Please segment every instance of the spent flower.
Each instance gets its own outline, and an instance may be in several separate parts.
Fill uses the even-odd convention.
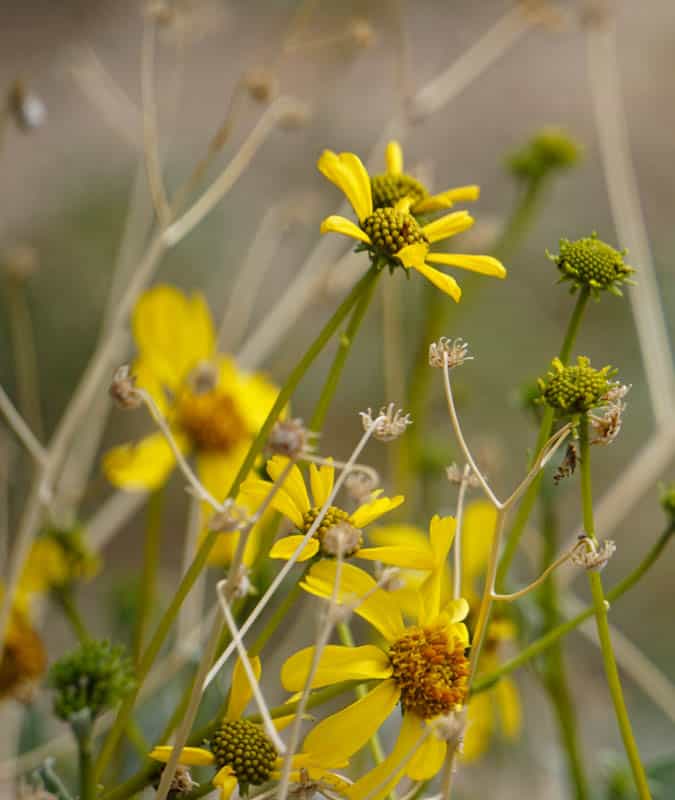
[[[394,403],[390,403],[386,406],[381,407],[379,413],[374,415],[370,407],[366,412],[359,412],[360,414],[364,431],[370,430],[377,421],[372,434],[375,439],[384,442],[389,442],[393,441],[403,434],[407,428],[413,421],[409,414],[404,414],[402,410],[396,408]]]
[[[469,344],[460,338],[452,339],[446,337],[442,337],[436,342],[432,342],[429,347],[429,365],[435,368],[444,368],[446,362],[450,369],[461,366],[468,360],[473,360],[474,357],[468,354]]]

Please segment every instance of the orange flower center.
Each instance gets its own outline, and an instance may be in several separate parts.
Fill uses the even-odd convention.
[[[413,627],[390,647],[389,656],[393,671],[393,677],[401,691],[401,703],[404,710],[428,719],[456,710],[463,702],[466,695],[469,667],[465,644],[441,625]]]
[[[198,449],[209,451],[229,451],[247,436],[247,428],[231,396],[217,388],[202,392],[187,390],[182,393],[177,402],[177,412],[179,425],[190,438]]]

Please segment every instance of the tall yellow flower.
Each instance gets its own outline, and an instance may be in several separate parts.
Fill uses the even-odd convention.
[[[195,454],[200,481],[215,496],[220,498],[229,487],[244,458],[252,440],[264,421],[276,398],[277,388],[261,375],[242,373],[231,358],[217,353],[213,322],[203,297],[199,293],[188,297],[176,288],[160,285],[149,290],[138,300],[133,317],[133,332],[139,355],[134,367],[138,385],[150,394],[167,420],[177,444],[183,453]],[[152,490],[164,484],[175,464],[175,458],[163,435],[157,431],[135,443],[116,447],[104,456],[103,468],[110,481],[118,487],[130,490]]]
[[[407,625],[390,594],[378,588],[374,579],[362,570],[350,564],[343,564],[338,596],[341,602],[356,603],[355,612],[370,623],[386,641],[383,646],[368,645],[353,647],[330,645],[324,649],[312,684],[314,688],[350,680],[370,681],[372,687],[364,697],[321,722],[310,732],[304,744],[314,752],[330,754],[340,757],[348,746],[351,753],[363,747],[399,703],[404,713],[401,736],[406,736],[410,728],[420,731],[435,718],[460,709],[465,699],[468,675],[468,630],[462,622],[468,612],[467,600],[457,599],[441,607],[436,580],[431,575],[421,588],[415,624]],[[429,735],[405,767],[405,773],[415,780],[425,780],[437,772],[445,757],[446,743]],[[314,647],[308,647],[291,656],[282,667],[281,680],[287,691],[299,691],[305,685],[314,656]],[[336,573],[336,562],[322,561],[313,566],[303,584],[304,590],[322,597],[331,596]],[[449,524],[446,531],[446,554],[453,539]]]
[[[338,506],[330,506],[313,538],[309,540],[300,554],[298,561],[305,561],[320,553],[326,556],[336,556],[339,549],[346,558],[351,556],[398,565],[411,561],[416,564],[426,555],[410,546],[379,548],[363,548],[362,529],[374,521],[403,503],[405,497],[398,495],[392,498],[376,496],[350,513]],[[299,546],[334,488],[334,469],[330,464],[319,467],[310,463],[309,470],[312,502],[309,495],[300,469],[294,464],[282,485],[273,496],[271,506],[290,520],[299,532],[279,539],[270,551],[271,558],[288,560]],[[242,492],[251,497],[257,496],[261,500],[268,495],[272,486],[270,482],[250,477],[242,486]],[[289,461],[284,456],[275,456],[267,462],[267,471],[274,482],[280,480]]]
[[[503,677],[492,689],[473,696],[468,706],[467,723],[464,738],[463,757],[466,762],[480,758],[487,750],[492,737],[498,733],[510,739],[517,737],[521,727],[521,707],[517,687],[509,677]],[[487,500],[477,500],[467,505],[464,518],[462,540],[462,593],[467,596],[472,607],[478,607],[479,596],[478,589],[486,567],[495,525],[496,510]],[[479,671],[491,672],[499,668],[501,647],[515,640],[516,632],[514,624],[509,619],[499,615],[497,607],[497,613],[491,621],[479,663]]]
[[[238,784],[241,796],[245,796],[250,786],[258,786],[280,777],[282,762],[274,746],[260,725],[251,722],[242,716],[252,696],[250,684],[242,663],[238,660],[233,673],[232,683],[226,713],[221,725],[209,740],[209,749],[198,747],[186,747],[182,749],[179,764],[201,766],[215,765],[218,769],[212,780],[212,784],[219,789],[221,800],[228,800]],[[294,783],[301,779],[301,770],[309,777],[315,780],[326,780],[338,788],[348,785],[331,771],[348,765],[348,757],[336,757],[329,753],[318,753],[310,748],[306,739],[301,751],[293,756],[291,778]],[[158,746],[151,751],[150,757],[164,763],[168,761],[173,748],[169,746]],[[250,661],[258,681],[261,674],[260,659],[256,657]],[[292,715],[274,721],[279,730],[293,720]]]
[[[393,207],[400,200],[408,196],[412,201],[410,212],[416,216],[450,208],[457,202],[478,200],[480,190],[477,185],[470,185],[454,188],[432,195],[421,182],[404,172],[404,160],[401,145],[396,141],[390,141],[385,149],[386,173],[371,176],[373,208]]]
[[[321,226],[321,233],[334,232],[348,236],[362,243],[374,259],[380,259],[393,268],[397,266],[414,269],[458,302],[461,296],[461,289],[453,278],[430,266],[427,262],[452,266],[503,279],[507,271],[498,260],[489,256],[430,252],[431,245],[470,228],[474,221],[467,211],[454,212],[421,226],[410,211],[415,199],[408,196],[398,200],[393,207],[374,208],[371,178],[356,154],[324,151],[318,162],[318,169],[345,194],[357,216],[359,225],[341,216],[334,215],[325,219]]]

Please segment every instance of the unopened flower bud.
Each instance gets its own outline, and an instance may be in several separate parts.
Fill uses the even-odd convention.
[[[636,285],[630,276],[636,271],[623,261],[627,251],[619,251],[598,238],[595,232],[591,236],[574,241],[561,239],[559,245],[559,254],[547,253],[548,258],[556,264],[561,274],[561,282],[568,281],[572,292],[584,287],[597,297],[601,291],[607,291],[618,296],[622,296],[621,285]]]
[[[569,169],[581,159],[582,151],[578,143],[568,134],[562,130],[554,128],[545,128],[538,133],[523,147],[511,155],[507,161],[507,165],[514,176],[522,181],[537,182],[557,171]]]
[[[109,388],[109,393],[119,407],[123,409],[134,409],[139,407],[142,403],[142,399],[136,387],[136,379],[128,365],[121,365],[115,372]]]

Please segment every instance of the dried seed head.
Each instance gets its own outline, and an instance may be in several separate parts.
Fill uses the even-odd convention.
[[[321,535],[320,540],[322,553],[327,556],[332,557],[340,557],[344,559],[348,558],[357,553],[361,546],[363,539],[361,530],[352,525],[347,520],[343,520],[329,528]]]
[[[463,744],[464,733],[466,725],[466,715],[461,712],[456,712],[440,716],[433,720],[432,724],[434,735],[436,738],[449,743],[457,750],[461,753]]]
[[[199,786],[199,784],[193,780],[189,767],[178,763],[170,787],[170,792],[172,792],[179,796],[187,794],[195,788]]]
[[[218,383],[218,370],[217,365],[210,361],[202,361],[190,372],[187,381],[189,387],[192,393],[197,395],[206,394],[215,390]]]
[[[396,409],[394,403],[391,403],[387,406],[383,406],[377,415],[373,416],[372,410],[369,407],[367,412],[359,412],[360,414],[364,431],[369,431],[375,423],[375,426],[372,435],[381,442],[389,442],[394,440],[403,434],[408,426],[413,423],[409,414],[403,414],[402,410]],[[380,418],[376,425],[378,418]]]
[[[570,558],[573,564],[580,566],[589,571],[597,572],[602,570],[607,564],[609,560],[616,550],[616,545],[614,541],[610,540],[605,540],[598,544],[585,535],[582,535],[578,544]]]
[[[359,503],[366,502],[380,483],[378,474],[373,470],[367,470],[364,469],[351,471],[345,481],[345,488],[352,498]]]
[[[211,517],[208,524],[209,530],[217,532],[228,533],[242,530],[248,527],[252,521],[247,510],[241,506],[237,505],[234,500],[228,499],[225,502],[221,511],[214,513]]]
[[[463,483],[472,488],[476,488],[480,486],[480,482],[474,473],[469,469],[459,467],[459,465],[454,462],[447,467],[446,468],[446,475],[447,479],[451,484],[460,485]]]
[[[467,360],[473,360],[473,356],[468,355],[468,343],[461,338],[453,339],[446,337],[441,337],[437,342],[433,342],[429,348],[429,362],[430,366],[438,368],[443,368],[447,360],[447,364],[450,369],[458,366],[462,366]]]
[[[20,130],[26,133],[39,128],[45,123],[47,115],[46,107],[42,99],[33,92],[21,81],[17,80],[11,85],[7,99],[7,108],[12,115],[17,126]]]
[[[591,440],[591,444],[607,445],[612,443],[618,436],[621,430],[623,414],[627,407],[622,398],[628,390],[629,387],[621,386],[617,390],[611,391],[606,399],[611,395],[616,398],[610,401],[602,416],[591,415],[590,424],[596,436]],[[626,390],[621,395],[619,390]]]
[[[358,47],[365,48],[371,47],[374,43],[375,39],[374,31],[370,23],[365,18],[355,18],[350,25],[350,33],[354,41]]]
[[[136,378],[132,373],[129,365],[121,365],[115,372],[109,388],[109,393],[119,407],[123,409],[134,409],[139,407],[142,403],[142,398],[136,387]]]
[[[9,278],[18,282],[24,282],[37,272],[39,265],[38,251],[34,247],[24,244],[19,244],[7,250],[3,255],[3,262],[5,272]]]
[[[258,102],[265,103],[271,102],[279,93],[279,85],[278,78],[270,70],[263,67],[257,67],[248,71],[243,78],[244,84],[251,97]]]
[[[390,592],[397,591],[405,587],[405,583],[400,576],[401,570],[397,567],[384,567],[381,565],[377,565],[375,571],[376,580],[379,588]]]
[[[249,596],[258,593],[250,578],[250,569],[244,565],[241,565],[235,578],[230,594],[230,599],[243,599]]]
[[[281,455],[290,458],[298,458],[300,454],[310,449],[309,442],[311,434],[305,427],[301,419],[277,420],[271,431],[266,445],[267,451],[270,455]]]

